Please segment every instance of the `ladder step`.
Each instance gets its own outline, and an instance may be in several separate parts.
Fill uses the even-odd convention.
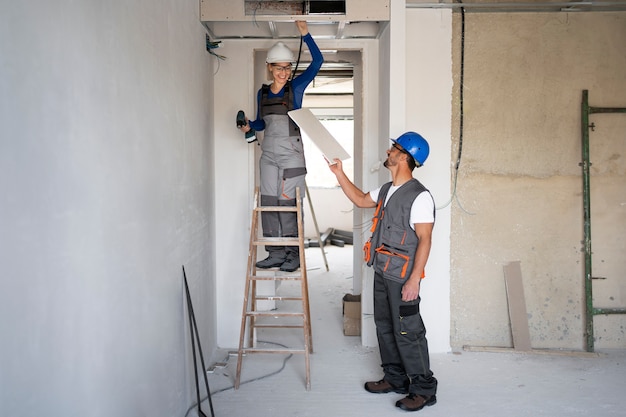
[[[254,324],[253,328],[303,328],[303,326],[301,325],[282,325],[274,324],[276,325],[268,324]]]
[[[297,212],[298,210],[297,206],[258,206],[254,208],[254,211],[261,212],[271,212],[269,211],[278,212]]]
[[[265,348],[242,348],[243,353],[270,353],[275,354],[273,353],[280,354],[302,354],[307,353],[307,349],[297,349],[283,348],[279,349]]]
[[[255,300],[260,301],[298,301],[303,300],[303,297],[297,296],[257,296],[256,295]]]
[[[264,312],[258,311],[246,311],[246,316],[253,317],[303,317],[306,315],[301,312],[285,312],[267,311],[269,312],[263,311]]]
[[[251,275],[248,277],[252,280],[260,281],[264,281],[273,280],[271,281],[280,280],[302,280],[302,276],[300,275],[287,275],[265,276],[255,275]]]
[[[253,245],[259,246],[263,245],[264,246],[299,246],[300,242],[298,238],[290,237],[263,237],[253,241]]]

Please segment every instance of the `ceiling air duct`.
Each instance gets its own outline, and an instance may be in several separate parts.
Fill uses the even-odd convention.
[[[245,16],[301,15],[337,14],[346,15],[346,0],[339,1],[331,0],[305,0],[269,1],[245,0]]]
[[[377,37],[390,18],[390,0],[285,0],[281,1],[269,0],[200,0],[201,19],[213,39],[265,39],[298,38],[298,34],[293,24],[294,20],[306,20],[313,35],[318,39],[371,39]]]

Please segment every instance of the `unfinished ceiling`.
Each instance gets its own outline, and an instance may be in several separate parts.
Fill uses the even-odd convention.
[[[292,21],[256,21],[203,22],[212,39],[218,40],[229,39],[298,39],[300,35]],[[309,29],[316,39],[376,39],[386,22],[359,22],[337,21],[312,21],[307,18]]]
[[[312,34],[318,39],[376,39],[388,23],[390,16],[390,0],[229,0],[200,0],[201,12],[201,19],[212,39],[294,39],[300,36],[292,22],[297,19],[307,20]],[[456,12],[463,11],[467,13],[558,12],[626,11],[626,0],[595,0],[579,1],[539,0],[512,1],[504,0],[406,0],[406,8],[451,9]]]
[[[389,0],[285,0],[281,1],[263,0],[237,0],[226,2],[222,0],[200,0],[201,19],[213,39],[283,39],[298,38],[299,34],[293,22],[300,19],[307,21],[312,34],[318,39],[373,39],[378,37],[382,29],[390,19]]]

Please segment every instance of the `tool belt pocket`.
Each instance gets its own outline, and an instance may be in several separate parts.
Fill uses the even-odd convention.
[[[364,244],[363,248],[364,256],[364,261],[365,261],[367,265],[371,265],[372,256],[371,251],[371,238]]]
[[[390,276],[404,280],[407,278],[407,273],[410,261],[410,257],[406,254],[401,253],[389,247],[383,245],[375,249],[376,255],[375,261],[377,269]]]

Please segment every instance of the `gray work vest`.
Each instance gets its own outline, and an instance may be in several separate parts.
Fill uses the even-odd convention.
[[[419,244],[419,239],[410,224],[411,207],[416,197],[423,192],[429,192],[418,180],[412,179],[401,186],[390,198],[388,203],[384,205],[385,200],[392,183],[390,182],[383,185],[378,196],[377,207],[373,220],[372,231],[372,236],[365,246],[365,258],[368,266],[372,266],[374,270],[386,278],[403,284],[412,272],[416,251]]]

